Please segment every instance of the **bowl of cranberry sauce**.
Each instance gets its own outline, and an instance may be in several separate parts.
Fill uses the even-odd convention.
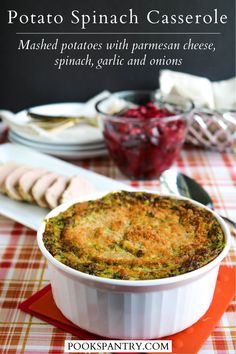
[[[170,167],[177,158],[185,140],[188,124],[190,108],[185,108],[165,102],[160,98],[156,97],[155,92],[149,91],[124,91],[113,94],[97,103],[96,107],[102,118],[103,133],[109,153],[114,162],[123,174],[132,179],[154,179],[159,177],[161,173]]]

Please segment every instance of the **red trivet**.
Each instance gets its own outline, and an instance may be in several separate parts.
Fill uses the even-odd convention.
[[[221,266],[218,277],[215,291],[212,303],[209,309],[206,313],[197,323],[183,331],[171,336],[162,339],[172,339],[173,353],[193,354],[198,352],[227,308],[233,297],[236,289],[235,285],[236,273],[236,267]],[[26,312],[43,320],[67,332],[71,333],[81,339],[87,340],[106,339],[94,334],[88,332],[76,326],[64,317],[60,311],[56,306],[52,296],[51,286],[49,285],[39,291],[21,304],[20,304],[19,308]]]

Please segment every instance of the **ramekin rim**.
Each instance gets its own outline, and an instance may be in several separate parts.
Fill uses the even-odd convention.
[[[55,266],[66,273],[77,278],[83,279],[86,281],[112,286],[124,286],[124,288],[129,287],[148,287],[174,284],[193,279],[209,271],[219,264],[227,254],[230,248],[231,242],[231,235],[228,227],[224,221],[215,211],[204,205],[196,201],[189,198],[175,195],[144,190],[138,190],[130,191],[131,192],[145,192],[158,195],[171,197],[174,199],[187,200],[196,205],[207,210],[212,213],[219,223],[224,233],[225,241],[225,246],[219,255],[207,264],[195,270],[179,275],[171,277],[157,279],[143,280],[131,280],[113,279],[87,274],[65,265],[53,257],[46,248],[43,241],[43,233],[45,229],[45,221],[49,218],[65,210],[70,206],[76,203],[99,198],[111,192],[98,192],[92,193],[84,197],[78,198],[69,202],[61,204],[49,212],[43,220],[40,225],[37,232],[37,240],[39,248],[46,259]],[[115,190],[112,192],[117,192],[121,190]]]

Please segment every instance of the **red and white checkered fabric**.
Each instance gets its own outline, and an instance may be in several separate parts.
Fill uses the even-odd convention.
[[[48,324],[17,309],[19,304],[38,290],[50,282],[45,261],[40,252],[37,245],[35,232],[7,218],[0,216],[0,273],[1,277],[0,296],[0,353],[63,353],[65,339],[76,339],[70,334],[62,331]],[[217,211],[231,218],[236,220],[236,162],[232,154],[220,153],[190,148],[183,150],[177,162],[178,168],[186,174],[194,178],[205,187],[212,197]],[[232,354],[236,352],[236,332],[235,299],[229,307],[202,348],[199,354],[211,354],[216,353],[221,354],[228,353]],[[115,179],[131,184],[137,187],[159,191],[159,180],[144,182],[126,181],[108,158],[77,162],[80,166]],[[236,265],[236,247],[235,238],[229,254],[223,263],[230,265]]]

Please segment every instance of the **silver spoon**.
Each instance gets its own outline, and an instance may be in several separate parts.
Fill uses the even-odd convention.
[[[198,183],[193,179],[173,169],[169,169],[162,173],[160,180],[161,191],[165,193],[169,193],[173,194],[187,197],[197,201],[210,208],[214,210],[213,202],[211,198],[205,189]],[[229,223],[236,229],[236,222],[224,216],[220,215],[223,219]]]

